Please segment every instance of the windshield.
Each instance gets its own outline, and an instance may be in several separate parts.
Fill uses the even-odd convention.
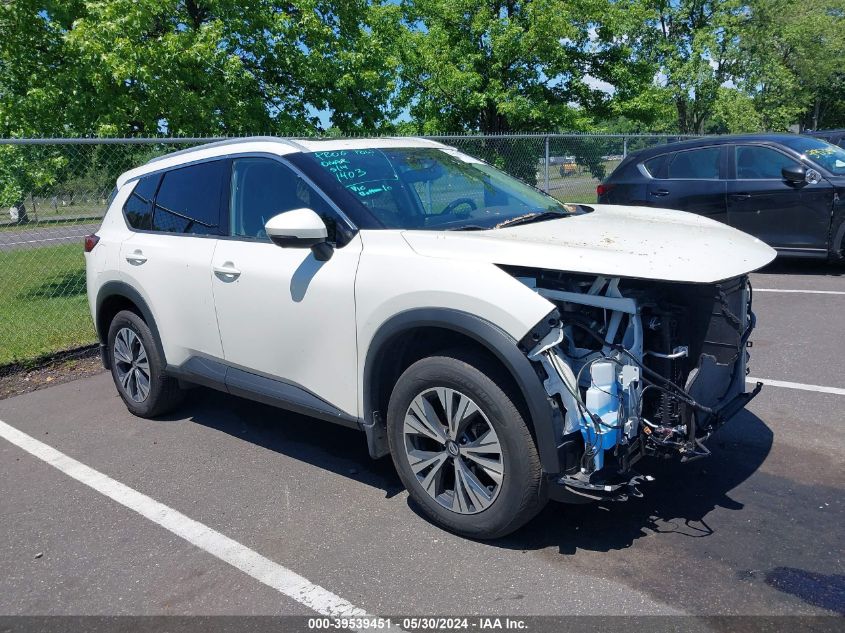
[[[822,167],[834,175],[845,175],[845,150],[820,139],[816,138],[800,136],[782,141],[785,145],[803,154],[806,158]]]
[[[391,148],[387,149],[356,149],[314,152],[306,155],[318,169],[333,177],[337,184],[352,194],[354,200],[365,207],[384,229],[476,230],[571,215],[578,211],[577,207],[564,204],[486,164],[466,156],[433,148]]]

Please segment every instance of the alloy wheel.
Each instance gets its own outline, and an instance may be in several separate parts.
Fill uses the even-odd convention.
[[[502,449],[498,436],[488,418],[471,398],[459,391],[444,387],[435,387],[419,393],[412,401],[406,412],[404,422],[404,448],[412,471],[423,489],[444,508],[460,514],[474,514],[489,508],[499,494],[505,474]]]
[[[149,362],[145,348],[140,338],[132,329],[125,327],[119,330],[115,337],[113,349],[113,357],[118,380],[124,392],[134,401],[139,403],[145,401],[149,395],[150,389],[150,373]]]

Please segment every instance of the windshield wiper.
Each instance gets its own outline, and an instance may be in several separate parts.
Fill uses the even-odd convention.
[[[512,218],[503,221],[493,227],[495,229],[525,224],[557,218],[568,217],[564,214],[559,212],[545,211],[543,212],[535,212]]]
[[[463,225],[457,227],[451,228],[447,228],[444,230],[453,231],[470,231],[483,230],[487,230],[491,227],[486,227],[478,225]]]

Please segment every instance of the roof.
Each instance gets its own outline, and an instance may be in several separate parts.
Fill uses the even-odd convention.
[[[845,128],[839,128],[841,129],[818,130],[812,131],[807,131],[803,133],[806,135],[817,137],[821,137],[836,136],[845,133]]]
[[[793,140],[799,135],[786,133],[763,133],[759,134],[745,134],[710,136],[704,136],[693,139],[657,145],[629,154],[630,157],[635,154],[638,160],[661,154],[666,152],[708,146],[720,145],[739,142],[781,142],[785,140]]]
[[[123,173],[117,180],[118,187],[147,174],[207,159],[226,156],[235,153],[264,153],[282,155],[300,152],[333,151],[376,148],[425,147],[448,148],[443,143],[417,137],[391,137],[344,139],[294,139],[266,136],[254,137],[234,138],[202,145],[170,153],[153,159],[141,166]]]

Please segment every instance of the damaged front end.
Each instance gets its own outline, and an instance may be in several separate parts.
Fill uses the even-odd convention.
[[[554,304],[557,308],[519,343],[540,374],[546,391],[560,411],[561,423],[558,451],[563,471],[555,476],[562,498],[586,500],[609,498],[624,499],[630,494],[639,495],[636,485],[644,478],[631,469],[642,456],[677,457],[686,462],[710,454],[703,441],[759,393],[761,384],[746,394],[745,382],[749,337],[756,321],[751,308],[751,288],[747,275],[712,284],[660,282],[511,268],[507,271]]]

